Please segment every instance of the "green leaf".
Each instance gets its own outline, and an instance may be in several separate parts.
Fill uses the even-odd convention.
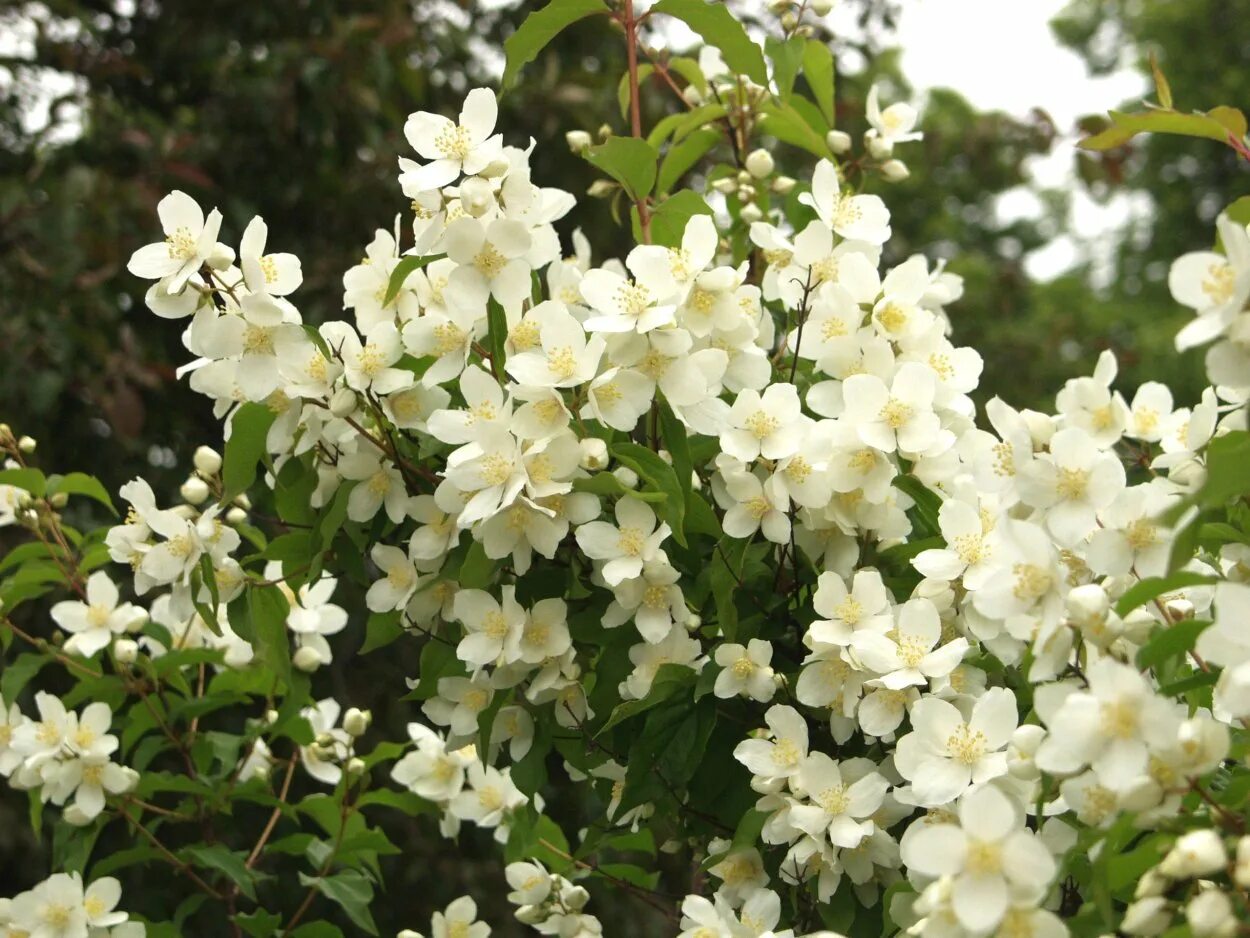
[[[823,134],[817,132],[796,108],[794,102],[801,100],[796,97],[790,103],[766,102],[761,105],[762,116],[758,124],[762,131],[775,137],[783,142],[799,147],[820,158],[830,159],[832,155],[829,150]]]
[[[706,3],[701,0],[661,0],[651,8],[651,12],[670,15],[682,21],[708,44],[719,49],[728,68],[735,73],[745,76],[758,85],[766,87],[768,83],[767,70],[762,51],[749,37],[739,21],[723,3]]]
[[[232,851],[223,844],[201,844],[183,848],[180,852],[182,857],[195,865],[216,871],[231,880],[248,899],[256,902],[255,882],[257,874],[246,866],[245,853]]]
[[[1189,571],[1182,570],[1165,577],[1151,577],[1143,579],[1124,593],[1117,602],[1115,607],[1117,615],[1122,616],[1166,593],[1190,586],[1207,585],[1216,582],[1212,577]]]
[[[401,624],[401,610],[395,610],[388,612],[371,614],[366,624],[366,635],[364,643],[359,650],[359,654],[365,654],[387,646],[391,644],[404,634],[404,630]]]
[[[94,477],[81,472],[73,472],[62,476],[52,475],[47,481],[47,495],[51,495],[59,493],[70,495],[80,495],[91,498],[108,508],[112,514],[117,515],[116,509],[108,492],[100,481]]]
[[[664,501],[656,503],[656,514],[671,527],[673,538],[682,546],[687,546],[684,531],[685,497],[683,490],[672,467],[648,448],[634,443],[623,442],[614,444],[611,448],[612,455],[621,463],[636,472],[645,483],[666,496]]]
[[[6,704],[12,705],[25,687],[52,659],[46,655],[35,653],[23,653],[11,662],[6,662],[0,677],[0,696]]]
[[[1184,113],[1168,110],[1153,110],[1139,113],[1109,112],[1111,126],[1099,133],[1078,142],[1081,149],[1101,151],[1122,146],[1140,133],[1158,133],[1197,137],[1226,142],[1231,134],[1240,138],[1246,131],[1246,122],[1243,113],[1233,108],[1221,107],[1206,113]]]
[[[1172,93],[1168,82],[1158,63],[1156,55],[1152,51],[1148,58],[1159,104],[1166,109],[1171,109],[1173,104]]]
[[[506,92],[514,83],[519,72],[524,65],[534,60],[538,54],[554,37],[571,24],[592,15],[609,13],[608,7],[600,0],[554,0],[548,5],[526,17],[522,24],[504,43],[506,63],[501,83],[501,89]]]
[[[626,71],[618,82],[617,97],[622,118],[627,118],[630,112],[631,96],[630,72]],[[654,66],[644,63],[637,68],[637,78],[640,85],[654,72]]]
[[[373,895],[373,886],[364,874],[356,870],[346,870],[331,876],[315,878],[300,874],[301,883],[306,886],[314,886],[327,898],[341,907],[353,923],[373,936],[379,933],[369,910]]]
[[[707,128],[692,133],[682,141],[671,146],[665,155],[658,174],[657,191],[664,193],[669,191],[691,167],[722,139],[722,135],[718,130]]]
[[[621,703],[613,711],[608,720],[599,730],[597,735],[606,732],[624,721],[647,711],[672,697],[679,691],[694,684],[696,680],[695,672],[688,667],[672,663],[665,663],[659,667],[646,696],[639,700],[632,700]]]
[[[804,76],[813,93],[817,105],[830,127],[834,127],[836,115],[834,99],[834,63],[832,51],[825,43],[811,38],[804,47],[802,67]]]
[[[1171,658],[1183,656],[1193,648],[1199,635],[1213,623],[1206,620],[1189,619],[1162,628],[1137,652],[1136,661],[1138,668],[1142,670],[1156,666]]]
[[[311,922],[302,925],[291,933],[291,938],[344,938],[342,930],[332,924],[325,922]]]
[[[913,499],[914,505],[908,513],[912,520],[918,538],[927,538],[939,535],[939,512],[941,505],[941,498],[928,488],[916,477],[904,474],[894,476],[893,485]]]
[[[783,101],[788,101],[793,91],[793,86],[805,53],[805,42],[802,37],[794,36],[784,40],[770,36],[765,40],[765,48],[774,65],[773,78],[777,93]]]
[[[415,271],[423,268],[433,262],[447,256],[443,254],[435,254],[437,255],[417,256],[407,255],[401,258],[389,277],[382,305],[384,307],[390,306],[402,288],[408,277]]]
[[[457,581],[461,587],[469,589],[487,589],[494,580],[496,569],[496,561],[487,557],[482,543],[474,540],[470,545],[460,568]]]
[[[282,917],[263,909],[258,909],[254,912],[235,915],[234,920],[243,930],[246,934],[255,938],[271,938],[280,928],[282,924]]]
[[[589,147],[583,154],[586,160],[620,183],[631,199],[636,202],[643,200],[651,193],[656,177],[657,151],[646,141],[635,137],[613,136],[600,145]]]
[[[42,472],[38,469],[25,467],[26,468],[13,468],[0,470],[0,485],[10,485],[28,492],[35,496],[42,496],[46,490],[46,480]]]
[[[505,380],[504,374],[505,356],[505,342],[508,334],[507,317],[503,308],[493,296],[488,299],[487,307],[488,337],[491,354],[491,363],[495,378],[501,382]]]
[[[258,465],[266,454],[266,436],[276,416],[265,404],[249,402],[241,405],[231,420],[231,433],[225,448],[222,471],[224,488],[222,503],[228,503],[251,486],[256,478]]]
[[[703,197],[689,189],[683,189],[663,201],[651,213],[651,231],[653,243],[661,246],[676,247],[680,245],[689,219],[697,214],[714,215],[713,211],[707,204]]]

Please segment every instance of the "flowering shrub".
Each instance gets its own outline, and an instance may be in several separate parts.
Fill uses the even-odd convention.
[[[595,262],[578,231],[565,258],[556,225],[574,203],[521,148],[495,134],[495,93],[472,89],[457,119],[417,112],[403,128],[416,156],[399,166],[411,217],[379,230],[343,281],[347,319],[309,326],[295,304],[301,261],[270,250],[260,217],[224,244],[222,216],[173,191],[157,207],[164,238],[133,252],[154,315],[183,322],[189,380],[224,420],[224,454],[201,447],[177,505],[164,507],[141,478],[121,487],[121,523],[79,531],[61,515],[70,500],[114,501],[89,475],[46,475],[32,464],[35,442],[3,428],[2,518],[31,536],[0,563],[7,661],[0,687],[0,775],[29,794],[35,830],[51,834],[55,871],[39,886],[0,905],[6,933],[44,938],[200,934],[325,937],[378,931],[373,914],[395,823],[429,813],[452,841],[466,824],[492,832],[518,921],[544,935],[601,935],[592,894],[618,889],[687,938],[817,935],[1050,936],[1112,933],[1233,936],[1250,916],[1246,718],[1250,718],[1250,434],[1250,238],[1244,201],[1219,218],[1219,248],[1178,258],[1169,278],[1176,299],[1196,312],[1177,347],[1206,345],[1210,390],[1189,406],[1154,382],[1123,398],[1112,354],[1059,390],[1053,415],[973,403],[982,359],[950,338],[960,279],[916,256],[882,270],[890,213],[871,188],[907,173],[894,151],[920,136],[914,109],[869,95],[863,151],[833,125],[832,58],[792,9],[760,50],[721,5],[663,0],[637,18],[630,1],[554,0],[509,40],[505,87],[556,31],[583,16],[610,15],[623,27],[631,65],[621,87],[633,134],[569,140],[606,177],[592,190],[628,216],[638,243],[624,259]],[[385,739],[368,712],[337,698],[321,669],[363,642],[362,655],[404,644],[420,647],[420,669],[391,693],[412,717],[405,739]],[[642,21],[667,14],[682,20],[708,43],[698,58],[637,59]],[[433,936],[486,936],[474,897],[462,896],[432,918]],[[643,137],[638,82],[651,74],[679,107]],[[116,873],[138,866],[172,886],[122,897]],[[813,157],[802,181],[781,174],[769,140]],[[575,830],[547,812],[555,804],[585,822]],[[231,819],[260,806],[255,830]]]

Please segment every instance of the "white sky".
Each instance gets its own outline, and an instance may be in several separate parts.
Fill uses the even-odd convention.
[[[1150,211],[1148,199],[1117,195],[1105,206],[1092,201],[1075,182],[1075,119],[1090,112],[1102,112],[1147,93],[1147,85],[1128,59],[1119,71],[1107,76],[1090,77],[1080,56],[1056,43],[1047,23],[1066,6],[1066,0],[904,0],[896,42],[902,50],[901,71],[919,92],[943,85],[959,92],[980,110],[996,109],[1022,116],[1035,106],[1049,112],[1061,134],[1050,157],[1032,160],[1026,165],[1035,183],[1046,188],[1072,188],[1072,211],[1065,227],[1069,232],[1025,258],[1027,271],[1036,279],[1052,278],[1092,251],[1096,261],[1108,253],[1111,239],[1102,237],[1138,213]],[[1002,217],[1034,215],[1040,207],[1035,196],[1025,189],[1006,193],[997,207]],[[834,30],[854,28],[846,21],[851,10],[835,8],[830,20]]]

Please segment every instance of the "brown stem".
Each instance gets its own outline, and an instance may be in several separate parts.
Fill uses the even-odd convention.
[[[47,640],[31,635],[16,625],[7,617],[0,621],[16,635],[20,637],[40,651],[52,655],[55,659],[69,668],[85,676],[100,678],[103,672],[91,668],[52,648]]]
[[[121,815],[140,833],[172,864],[182,873],[188,877],[199,889],[218,901],[223,901],[225,896],[206,882],[184,861],[179,858],[143,825],[123,810]]]
[[[634,14],[633,0],[622,0],[621,22],[625,29],[628,73],[630,93],[630,116],[632,137],[642,139],[642,132],[637,47],[638,22]],[[650,214],[646,194],[641,194],[636,204],[643,241],[649,244],[651,240],[650,223]]]
[[[259,858],[264,846],[271,835],[282,813],[282,807],[287,797],[298,758],[298,752],[292,754],[289,760],[285,776],[279,792],[279,804],[275,806],[267,823],[245,863],[246,868],[251,869]]]

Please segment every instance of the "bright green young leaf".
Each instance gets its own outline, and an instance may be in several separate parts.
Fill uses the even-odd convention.
[[[93,499],[106,507],[116,516],[117,511],[108,492],[100,481],[94,477],[81,472],[73,472],[63,476],[53,475],[47,479],[47,492],[49,496],[59,493],[70,495],[80,495]]]
[[[823,135],[816,131],[794,106],[794,102],[800,99],[795,96],[789,104],[766,102],[761,108],[763,115],[759,122],[760,130],[784,142],[801,148],[820,158],[828,158],[832,156]]]
[[[257,475],[257,466],[265,456],[267,432],[277,416],[264,404],[249,402],[241,405],[232,418],[230,437],[226,444],[222,471],[224,487],[222,502],[227,503],[247,490],[253,483]]]
[[[742,75],[761,86],[767,86],[768,80],[766,64],[759,46],[750,39],[742,25],[722,2],[707,3],[702,0],[661,0],[651,8],[651,12],[670,15],[682,21],[706,43],[719,49],[728,68],[735,73]]]
[[[520,26],[504,43],[504,49],[506,62],[500,88],[505,92],[511,88],[521,68],[535,59],[540,51],[564,29],[573,23],[592,15],[609,13],[609,8],[600,0],[553,0],[549,4],[527,16]]]
[[[831,128],[835,126],[836,120],[834,97],[834,63],[832,51],[825,43],[815,39],[809,39],[804,47],[802,66],[803,74],[815,98],[815,102]]]
[[[619,183],[632,200],[640,201],[650,194],[655,183],[658,154],[647,141],[633,137],[613,136],[600,145],[589,147],[583,154],[590,163],[605,172]]]
[[[1162,595],[1185,587],[1210,584],[1216,581],[1211,577],[1189,571],[1182,570],[1164,577],[1148,577],[1137,583],[1123,594],[1116,603],[1116,614],[1122,616]]]
[[[722,139],[722,134],[715,129],[705,128],[693,133],[680,142],[671,146],[666,153],[660,167],[657,183],[657,192],[666,193],[710,150]]]
[[[438,254],[418,257],[409,255],[402,257],[390,275],[382,304],[385,308],[390,305],[403,287],[409,276],[416,271],[445,256],[444,254]]]
[[[357,870],[345,870],[333,875],[315,879],[304,874],[300,875],[301,883],[307,886],[315,886],[325,897],[341,907],[353,923],[371,935],[378,935],[377,927],[369,910],[373,899],[373,887],[365,875]]]
[[[1206,113],[1184,113],[1167,110],[1155,110],[1138,113],[1110,112],[1111,126],[1099,133],[1079,141],[1078,147],[1088,150],[1107,150],[1122,146],[1140,133],[1159,133],[1206,138],[1226,142],[1230,134],[1237,136],[1238,126],[1244,136],[1246,125],[1244,114],[1232,108],[1218,108]]]
[[[802,37],[794,36],[784,40],[771,36],[766,39],[765,48],[773,64],[773,75],[776,92],[783,102],[789,100],[804,56],[805,41]]]
[[[1136,658],[1137,667],[1142,670],[1153,667],[1171,658],[1185,655],[1193,648],[1200,634],[1213,623],[1209,621],[1190,619],[1164,627],[1139,649]]]
[[[653,244],[672,247],[679,246],[689,219],[696,214],[713,214],[712,210],[701,196],[691,190],[683,189],[661,202],[651,213],[651,231]]]

